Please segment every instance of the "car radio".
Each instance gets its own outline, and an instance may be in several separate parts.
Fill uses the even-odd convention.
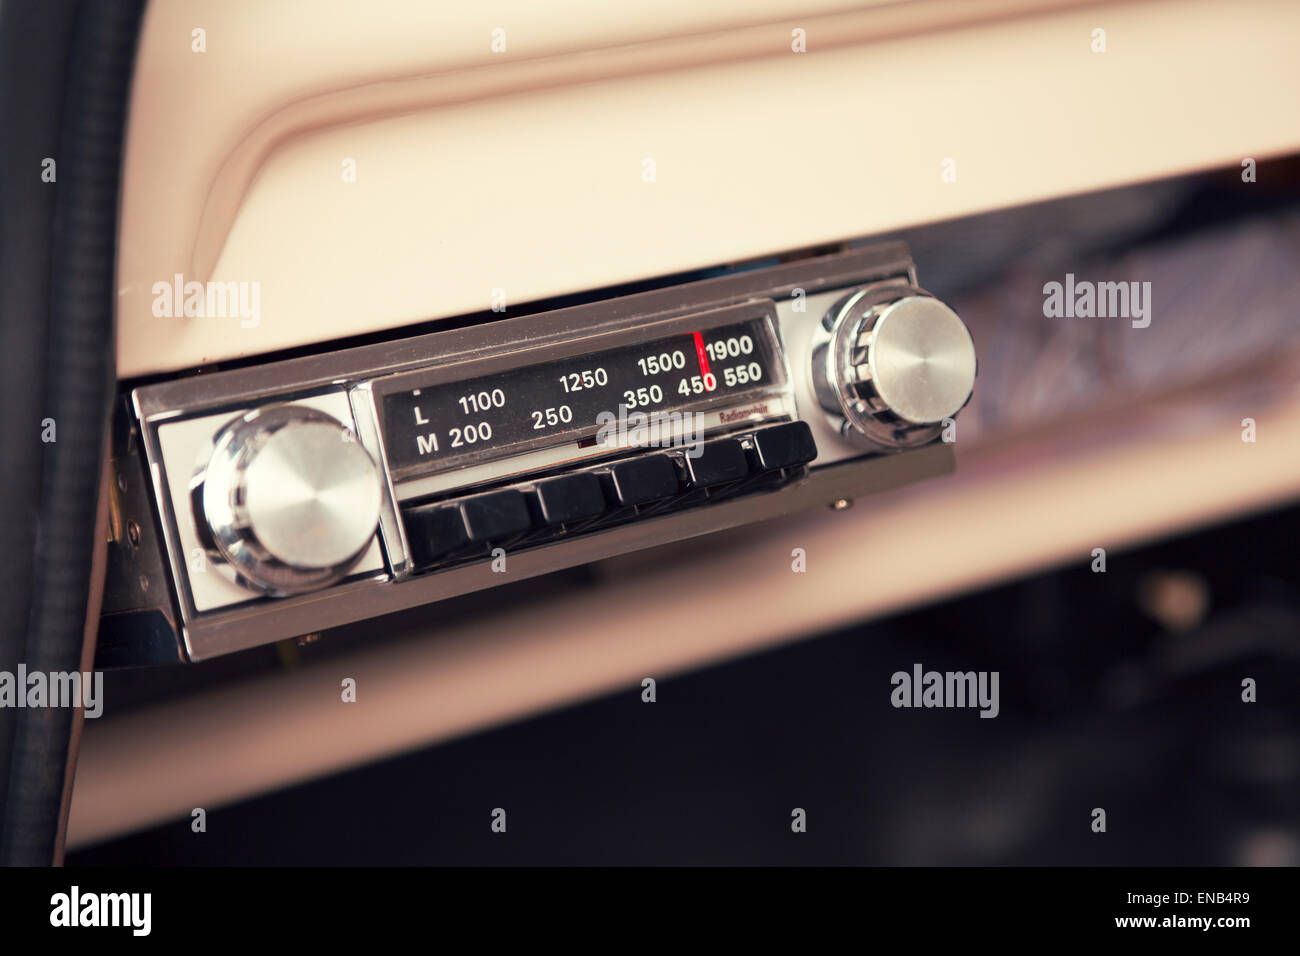
[[[500,318],[418,336],[198,374],[128,389],[114,431],[109,570],[97,655],[100,665],[203,659],[376,616],[503,583],[804,508],[829,504],[952,470],[946,426],[971,397],[977,362],[971,336],[953,311],[919,287],[906,246],[890,243],[761,267],[545,312]]]

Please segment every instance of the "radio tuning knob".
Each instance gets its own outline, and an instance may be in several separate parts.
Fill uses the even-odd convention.
[[[252,585],[272,595],[285,596],[321,587],[344,577],[371,544],[378,522],[381,498],[379,469],[351,430],[330,415],[306,406],[281,404],[254,410],[227,423],[215,437],[213,453],[193,496],[197,520],[205,525],[218,552]]]
[[[915,448],[940,436],[944,421],[952,418],[970,401],[976,372],[976,356],[970,333],[956,313],[933,296],[912,286],[884,284],[859,289],[838,301],[825,316],[812,352],[812,380],[817,399],[842,435],[857,446],[876,451]]]

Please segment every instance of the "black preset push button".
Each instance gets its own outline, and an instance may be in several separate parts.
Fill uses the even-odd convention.
[[[438,504],[412,508],[405,512],[404,519],[412,560],[418,567],[434,563],[447,555],[462,549],[469,543],[462,515],[457,504]]]
[[[656,454],[631,459],[614,464],[603,474],[605,489],[611,501],[621,506],[639,505],[669,497],[677,493],[680,488],[676,470],[672,462],[666,455]]]
[[[606,505],[599,478],[592,473],[577,473],[543,480],[536,482],[533,492],[537,513],[541,523],[548,526],[555,526],[591,518],[604,512]]]
[[[810,427],[806,422],[797,421],[761,429],[750,436],[751,455],[758,470],[769,471],[801,465],[816,459],[818,451]]]
[[[692,457],[689,450],[682,459],[688,484],[695,488],[708,487],[744,478],[749,472],[749,465],[743,446],[739,440],[730,438],[707,442],[699,450],[699,455]]]
[[[485,543],[507,539],[527,530],[532,523],[523,493],[516,490],[505,490],[472,496],[461,501],[460,508],[468,539],[472,543]]]

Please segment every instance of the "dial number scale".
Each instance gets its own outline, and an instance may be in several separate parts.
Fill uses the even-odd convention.
[[[437,384],[390,393],[382,400],[382,417],[390,466],[396,471],[432,471],[451,464],[462,455],[503,455],[525,442],[578,440],[596,432],[602,412],[618,415],[621,409],[645,413],[689,410],[765,386],[785,384],[782,364],[776,357],[766,318],[759,318],[699,331],[685,332],[633,345],[610,349],[457,382]]]

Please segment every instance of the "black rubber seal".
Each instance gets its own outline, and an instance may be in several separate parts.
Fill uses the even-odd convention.
[[[21,653],[29,671],[75,671],[81,669],[100,479],[115,381],[115,269],[121,168],[128,96],[143,8],[142,0],[106,3],[63,0],[0,5],[0,101],[7,144],[0,190],[5,222],[0,254],[5,340],[0,356],[7,398],[24,386],[17,419],[6,409],[18,441],[4,452],[17,491],[4,508],[20,532],[16,542],[8,526],[3,585],[1,664],[8,665],[20,645],[17,627],[27,606]],[[75,710],[43,707],[0,711],[5,721],[0,786],[4,791],[0,862],[44,866],[56,859]],[[56,161],[54,182],[41,179],[44,158]]]

